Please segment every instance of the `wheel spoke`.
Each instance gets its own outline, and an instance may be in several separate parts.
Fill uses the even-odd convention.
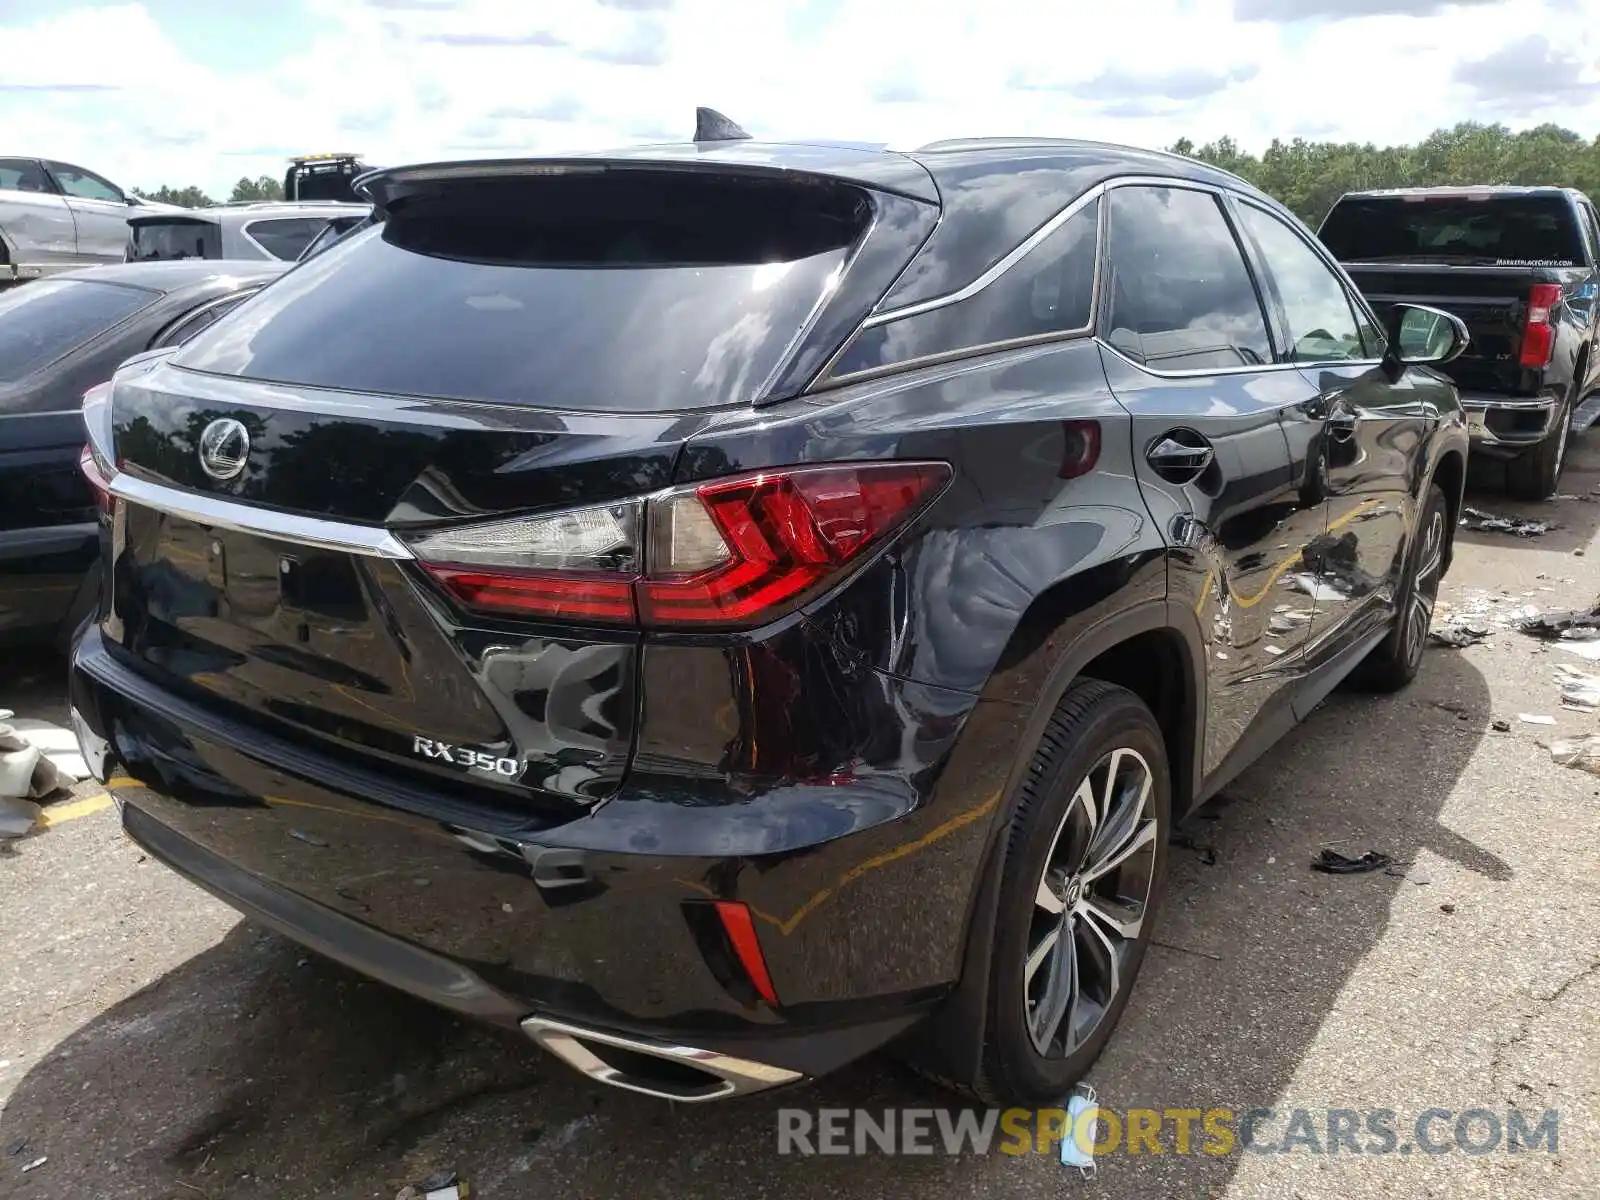
[[[1117,947],[1105,929],[1095,920],[1078,921],[1076,928],[1086,932],[1098,942],[1106,958],[1107,972],[1104,1006],[1109,1008],[1120,990],[1120,958]]]
[[[1036,895],[1035,904],[1036,908],[1053,915],[1058,915],[1064,910],[1064,902],[1050,887],[1046,879],[1041,877]]]
[[[1043,995],[1034,1009],[1030,1024],[1030,1031],[1037,1050],[1046,1055],[1064,1019],[1068,1020],[1068,1050],[1071,1048],[1071,1018],[1075,1011],[1079,992],[1079,968],[1075,937],[1071,933],[1069,923],[1067,936],[1059,940],[1056,953],[1051,958],[1051,972]]]
[[[1126,940],[1137,939],[1141,933],[1145,909],[1144,903],[1122,904],[1087,893],[1075,908],[1075,912],[1086,922]]]
[[[1088,884],[1121,866],[1127,859],[1147,845],[1154,843],[1157,827],[1155,820],[1146,820],[1137,826],[1131,835],[1119,846],[1110,848],[1105,856],[1097,861],[1087,865],[1081,873],[1082,880]]]
[[[1025,970],[1025,986],[1031,984],[1040,967],[1060,941],[1061,927],[1059,923],[1051,927],[1028,957]]]
[[[1131,757],[1137,765],[1140,777],[1137,790],[1113,810],[1106,810],[1099,834],[1086,853],[1085,866],[1091,866],[1115,854],[1132,836],[1147,804],[1153,785],[1152,776],[1142,758],[1132,751],[1118,751],[1112,762],[1112,772],[1119,770],[1123,757]],[[1108,800],[1108,804],[1115,804],[1114,793]]]

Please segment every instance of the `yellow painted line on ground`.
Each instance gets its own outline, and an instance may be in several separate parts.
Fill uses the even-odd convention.
[[[98,812],[111,806],[112,798],[108,792],[101,792],[90,796],[49,806],[42,810],[39,822],[40,828],[48,828]]]

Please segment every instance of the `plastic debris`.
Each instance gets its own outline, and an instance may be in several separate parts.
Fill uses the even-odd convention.
[[[1488,629],[1478,626],[1463,626],[1449,626],[1443,629],[1430,629],[1428,635],[1429,643],[1436,646],[1459,649],[1478,644],[1488,636]]]
[[[1502,719],[1494,719],[1491,723],[1491,729],[1496,732],[1510,732],[1511,728],[1509,721]]]
[[[1330,849],[1323,849],[1316,860],[1310,864],[1313,871],[1332,874],[1345,874],[1366,873],[1386,868],[1392,865],[1393,860],[1387,855],[1377,851],[1369,850],[1357,858],[1351,858]]]
[[[289,836],[293,839],[307,844],[312,846],[326,848],[328,844],[324,841],[299,829],[291,829]]]
[[[28,1139],[24,1138],[15,1141],[9,1144],[6,1149],[6,1153],[8,1157],[17,1157],[25,1150],[28,1144]]]
[[[11,723],[0,723],[0,797],[35,798],[47,795],[72,781],[40,747],[31,741],[28,732],[20,731]],[[17,725],[37,726],[48,723],[36,722],[17,722]]]
[[[39,750],[53,765],[67,783],[76,782],[89,777],[91,772],[80,751],[77,735],[69,728],[44,720],[28,718],[7,719],[16,735]]]
[[[1518,719],[1525,723],[1540,725],[1550,725],[1552,726],[1556,724],[1555,718],[1544,714],[1522,713],[1518,713]]]
[[[1593,712],[1600,708],[1600,676],[1588,674],[1563,664],[1557,667],[1557,682],[1560,688],[1560,699],[1563,707],[1582,712]]]
[[[1536,537],[1561,527],[1557,522],[1546,520],[1536,520],[1495,514],[1471,507],[1464,507],[1459,525],[1470,530],[1507,533],[1521,537]]]
[[[23,837],[33,830],[41,815],[41,807],[33,801],[7,796],[0,796],[0,839],[13,839]]]
[[[1350,596],[1335,585],[1310,573],[1297,573],[1288,577],[1286,583],[1307,595],[1314,601],[1320,602],[1349,600]]]
[[[1542,613],[1532,610],[1524,617],[1517,621],[1517,628],[1525,634],[1547,640],[1600,640],[1600,601],[1588,610],[1567,610]]]
[[[406,1185],[397,1193],[396,1200],[466,1200],[470,1193],[469,1185],[460,1179],[457,1172],[451,1168],[435,1172],[419,1182]]]
[[[33,1171],[45,1165],[48,1161],[48,1156],[40,1156],[22,1167],[20,1172],[25,1174]]]
[[[1552,758],[1557,764],[1576,768],[1600,776],[1600,734],[1590,734],[1581,738],[1556,740],[1551,743],[1549,749]]]

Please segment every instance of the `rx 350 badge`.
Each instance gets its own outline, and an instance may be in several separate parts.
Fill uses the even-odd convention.
[[[518,759],[498,756],[488,752],[457,746],[434,739],[414,735],[413,752],[426,758],[451,764],[469,770],[489,772],[507,778],[515,778],[520,774],[521,765]]]

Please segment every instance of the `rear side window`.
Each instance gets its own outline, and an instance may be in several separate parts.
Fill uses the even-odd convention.
[[[643,171],[620,171],[593,175],[449,183],[396,202],[385,221],[308,260],[261,295],[248,323],[226,322],[187,345],[177,361],[196,369],[292,384],[589,411],[665,411],[744,403],[757,398],[832,283],[872,215],[866,195],[849,185]]]
[[[130,223],[126,261],[149,261],[194,258],[217,259],[222,257],[219,227],[213,221],[184,218]]]
[[[1078,330],[1086,331],[1091,321],[1099,212],[1098,199],[1073,215],[986,288],[958,303],[864,329],[841,354],[831,373],[834,379],[872,370]]]
[[[80,280],[44,279],[0,293],[0,383],[16,383],[95,338],[158,298],[158,294],[142,289]]]
[[[327,219],[320,217],[263,219],[251,222],[244,227],[245,234],[273,257],[286,261],[295,261],[327,223]]]
[[[1288,326],[1288,360],[1295,362],[1322,362],[1363,359],[1368,354],[1349,297],[1340,279],[1311,247],[1280,218],[1243,202],[1237,206],[1242,225],[1255,240],[1282,305]]]
[[[1583,260],[1583,250],[1574,209],[1564,198],[1552,196],[1423,196],[1365,197],[1338,201],[1324,222],[1319,237],[1341,262],[1382,261],[1443,261],[1482,265],[1573,265]]]
[[[1106,342],[1131,359],[1159,370],[1206,370],[1271,363],[1272,350],[1260,301],[1236,240],[1215,195],[1190,189],[1128,186],[1110,192],[1107,300],[1103,324]]]
[[[39,193],[52,193],[54,190],[40,164],[34,161],[22,159],[0,159],[0,189]]]

